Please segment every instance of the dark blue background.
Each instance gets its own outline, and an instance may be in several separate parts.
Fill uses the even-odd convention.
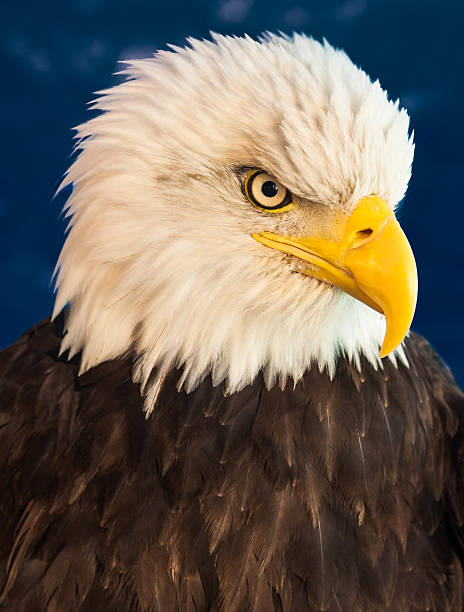
[[[341,47],[374,78],[378,78],[393,98],[399,97],[411,114],[416,136],[416,153],[413,176],[400,218],[410,240],[418,263],[420,283],[419,301],[413,328],[430,339],[464,385],[462,306],[464,295],[461,273],[464,264],[463,151],[463,32],[464,2],[429,0],[177,0],[163,1],[133,0],[3,1],[0,13],[1,92],[0,115],[0,273],[2,293],[0,304],[0,347],[8,344],[31,325],[51,312],[53,300],[50,279],[63,239],[64,223],[60,216],[64,195],[51,199],[69,162],[72,148],[71,128],[90,117],[85,105],[95,91],[112,85],[117,59],[146,56],[167,43],[182,44],[186,36],[207,37],[209,29],[223,33],[256,35],[264,30],[303,31]]]

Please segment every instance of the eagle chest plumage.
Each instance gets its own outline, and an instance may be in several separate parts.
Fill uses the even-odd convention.
[[[166,378],[153,414],[146,420],[138,386],[131,382],[131,357],[107,362],[78,377],[79,356],[70,362],[58,357],[59,339],[52,324],[45,320],[1,354],[2,426],[0,433],[2,505],[2,559],[7,567],[1,610],[271,611],[354,610],[460,610],[462,606],[462,571],[457,551],[460,491],[458,418],[462,397],[452,379],[424,340],[413,334],[405,343],[410,368],[385,361],[380,372],[363,362],[360,373],[346,361],[340,361],[334,380],[312,367],[299,384],[267,390],[260,378],[238,393],[227,396],[207,378],[191,394],[176,391],[177,372]]]

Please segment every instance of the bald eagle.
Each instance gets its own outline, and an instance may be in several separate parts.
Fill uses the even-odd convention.
[[[211,41],[190,40],[185,48],[173,47],[148,59],[127,62],[124,82],[102,92],[92,107],[102,112],[77,128],[79,153],[63,181],[74,186],[67,204],[69,230],[57,267],[57,298],[53,317],[36,325],[0,354],[0,416],[2,611],[258,612],[463,610],[464,398],[448,370],[425,340],[409,331],[416,303],[417,275],[411,248],[394,215],[410,178],[414,147],[407,113],[341,51],[302,35],[267,35],[259,40],[214,35]]]

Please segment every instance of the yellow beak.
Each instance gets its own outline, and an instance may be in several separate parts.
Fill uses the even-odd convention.
[[[386,319],[386,332],[379,356],[384,357],[390,353],[401,343],[408,331],[414,314],[417,296],[417,271],[411,247],[392,210],[384,201],[376,196],[367,196],[359,201],[350,217],[336,212],[328,232],[326,220],[311,224],[315,235],[300,237],[284,236],[267,232],[252,234],[254,239],[267,246],[297,257],[306,263],[303,273],[334,285],[384,315]]]

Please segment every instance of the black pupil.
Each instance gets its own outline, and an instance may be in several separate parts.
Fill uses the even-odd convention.
[[[279,189],[277,184],[272,181],[267,181],[265,182],[264,182],[261,188],[263,195],[270,198],[275,196],[277,194],[278,190]]]

